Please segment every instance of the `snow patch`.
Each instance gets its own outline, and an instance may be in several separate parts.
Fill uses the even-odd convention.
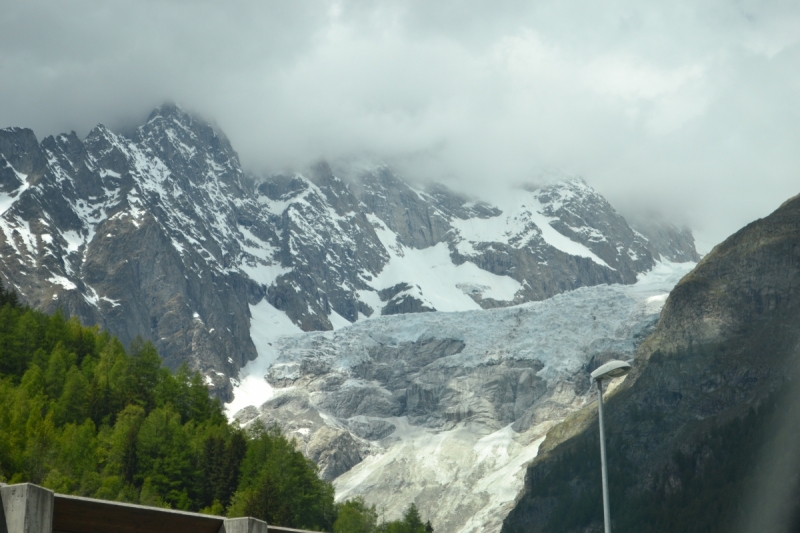
[[[377,289],[388,288],[404,282],[419,287],[423,301],[438,311],[448,312],[480,309],[480,305],[461,290],[457,285],[474,285],[486,287],[482,297],[505,301],[510,301],[521,287],[519,282],[507,276],[499,276],[482,269],[469,261],[459,265],[453,264],[448,247],[444,242],[421,250],[415,249],[403,249],[403,255],[392,254],[391,260],[375,278],[373,285]]]
[[[77,290],[77,285],[67,278],[63,276],[52,274],[48,281],[53,284],[62,286],[66,290]]]
[[[335,330],[340,329],[344,327],[350,326],[352,323],[348,320],[332,309],[330,316],[329,314],[329,319],[334,329]]]
[[[456,248],[464,255],[476,255],[474,245],[478,243],[512,243],[515,247],[520,248],[534,244],[540,239],[550,246],[570,255],[588,258],[600,265],[613,270],[607,263],[582,244],[572,240],[552,227],[551,222],[559,220],[557,218],[544,215],[545,206],[539,200],[538,193],[522,190],[512,190],[498,197],[497,205],[504,214],[490,218],[453,219],[451,223],[462,239]]]
[[[67,253],[70,254],[78,251],[80,247],[83,243],[83,238],[77,231],[73,230],[61,232],[62,237],[67,243]]]
[[[273,389],[264,378],[267,371],[279,354],[273,346],[274,340],[283,336],[303,334],[302,330],[298,327],[281,311],[272,306],[265,298],[257,304],[249,306],[251,316],[250,325],[250,334],[255,346],[258,355],[256,359],[251,361],[240,370],[239,378],[234,385],[234,399],[225,405],[226,412],[230,418],[240,410],[250,405],[259,406],[268,400],[273,396]]]
[[[20,181],[22,185],[10,193],[0,192],[0,216],[10,209],[13,205],[30,186],[27,180],[27,175],[20,173],[6,160],[6,167],[11,169]]]

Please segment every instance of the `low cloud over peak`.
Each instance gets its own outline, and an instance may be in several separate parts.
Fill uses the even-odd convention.
[[[629,0],[600,4],[586,0],[531,2],[364,2],[300,0],[295,2],[121,1],[110,4],[79,0],[67,3],[35,1],[4,4],[0,35],[0,126],[31,126],[40,137],[73,129],[83,136],[99,121],[118,131],[143,123],[152,109],[168,99],[216,120],[238,151],[246,168],[261,172],[305,165],[310,161],[368,157],[387,162],[420,179],[437,179],[475,195],[499,182],[519,183],[550,167],[581,175],[623,210],[661,213],[688,224],[710,245],[797,193],[800,137],[800,6],[795,2],[676,2],[645,5]]]

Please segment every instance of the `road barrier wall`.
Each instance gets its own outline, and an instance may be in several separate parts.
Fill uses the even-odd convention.
[[[30,483],[10,485],[0,484],[0,494],[2,501],[0,508],[0,533],[312,533],[304,530],[269,525],[264,521],[249,517],[228,519],[223,517],[60,494]]]

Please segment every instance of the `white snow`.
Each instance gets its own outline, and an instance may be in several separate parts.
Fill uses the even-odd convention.
[[[20,197],[22,193],[31,186],[27,180],[27,175],[18,172],[10,163],[6,161],[6,167],[11,169],[22,183],[22,185],[14,191],[9,193],[4,192],[0,193],[0,215],[4,214]]]
[[[52,274],[48,281],[53,284],[61,285],[65,290],[73,290],[77,289],[77,285],[65,277],[60,275]]]
[[[517,248],[529,246],[539,238],[554,248],[571,255],[589,258],[599,265],[611,268],[608,264],[581,243],[572,240],[554,229],[549,223],[558,219],[543,215],[544,207],[538,199],[538,193],[519,189],[496,192],[495,205],[504,212],[496,217],[489,218],[453,219],[451,223],[463,240],[458,245],[459,251],[465,255],[475,255],[474,244],[484,242],[514,243]]]
[[[366,497],[369,503],[376,503],[368,494],[373,490],[381,490],[382,503],[390,518],[397,518],[401,510],[425,488],[429,492],[436,490],[436,502],[416,502],[426,510],[436,509],[427,513],[437,525],[437,530],[454,530],[452,522],[461,523],[455,527],[459,533],[480,533],[499,530],[503,519],[513,504],[524,481],[525,466],[534,459],[544,438],[543,434],[554,424],[546,423],[522,433],[514,432],[510,425],[487,435],[484,427],[466,424],[448,431],[437,431],[409,424],[406,417],[384,419],[397,427],[392,436],[395,441],[382,453],[370,456],[334,481],[337,502],[358,496]],[[386,501],[387,494],[386,487],[390,487],[396,496]],[[446,528],[440,527],[446,516],[449,522]],[[465,503],[470,511],[464,514]]]
[[[4,192],[0,192],[0,215],[9,210],[19,197],[18,191],[14,191],[16,192],[10,194]]]
[[[258,357],[243,367],[240,372],[239,379],[234,384],[234,399],[224,407],[230,417],[243,408],[252,405],[259,406],[271,398],[273,394],[272,388],[264,378],[267,371],[278,355],[276,348],[272,343],[278,338],[289,335],[304,334],[285,314],[274,307],[265,299],[255,305],[249,306],[251,316],[250,325],[250,335],[255,345]]]
[[[121,303],[119,300],[115,300],[104,296],[99,298],[101,299],[100,300],[110,303],[112,307],[117,307],[121,305]]]
[[[77,231],[73,230],[61,232],[62,237],[67,243],[67,253],[69,254],[78,251],[80,247],[83,243],[83,238]]]
[[[85,283],[86,289],[87,287],[88,294],[83,294],[83,297],[86,302],[95,307],[99,307],[99,297],[95,289],[89,285]]]
[[[35,255],[37,252],[37,244],[35,236],[30,227],[30,221],[23,220],[21,217],[17,216],[13,218],[16,225],[16,229],[23,243],[31,255]]]
[[[497,275],[481,269],[470,261],[457,266],[451,261],[449,249],[445,243],[440,243],[435,246],[419,250],[407,248],[403,249],[403,256],[391,252],[391,260],[375,278],[373,285],[377,289],[388,288],[402,282],[419,287],[417,297],[439,311],[447,312],[480,309],[479,305],[456,285],[463,284],[486,287],[482,297],[506,301],[513,300],[515,294],[521,287],[520,283],[510,277]]]
[[[329,314],[329,319],[334,329],[337,330],[351,325],[352,323],[348,320],[332,309],[330,316]]]
[[[459,265],[453,264],[448,246],[442,243],[423,249],[407,248],[399,243],[397,235],[392,231],[376,216],[368,213],[367,217],[373,226],[382,244],[389,254],[390,259],[381,272],[368,283],[377,291],[403,283],[408,284],[411,288],[408,293],[421,301],[429,307],[446,312],[481,309],[480,305],[467,294],[477,289],[482,298],[491,298],[502,301],[511,301],[521,286],[519,282],[507,276],[499,276],[480,268],[468,261]],[[371,317],[377,317],[386,303],[381,301],[375,292],[361,290],[358,298],[376,311]]]

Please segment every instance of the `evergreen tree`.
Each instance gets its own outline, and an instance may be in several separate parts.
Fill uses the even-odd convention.
[[[333,528],[334,533],[372,533],[376,531],[378,515],[375,506],[367,506],[363,499],[359,497],[337,505],[337,518]]]
[[[137,338],[128,352],[117,339],[95,327],[83,327],[76,318],[66,319],[61,312],[49,316],[21,305],[14,292],[6,289],[0,280],[0,482],[34,482],[62,493],[214,513],[243,513],[266,518],[273,524],[330,531],[336,517],[332,485],[319,479],[315,465],[309,461],[275,427],[268,431],[258,424],[251,434],[227,422],[219,401],[211,399],[200,375],[183,366],[174,373],[163,367],[154,345]]]
[[[256,423],[253,439],[242,464],[240,487],[232,499],[230,516],[253,516],[277,525],[301,528],[319,528],[330,530],[334,524],[336,510],[333,500],[334,493],[331,484],[318,478],[316,466],[296,450],[294,442],[285,438],[276,427],[266,429]]]

